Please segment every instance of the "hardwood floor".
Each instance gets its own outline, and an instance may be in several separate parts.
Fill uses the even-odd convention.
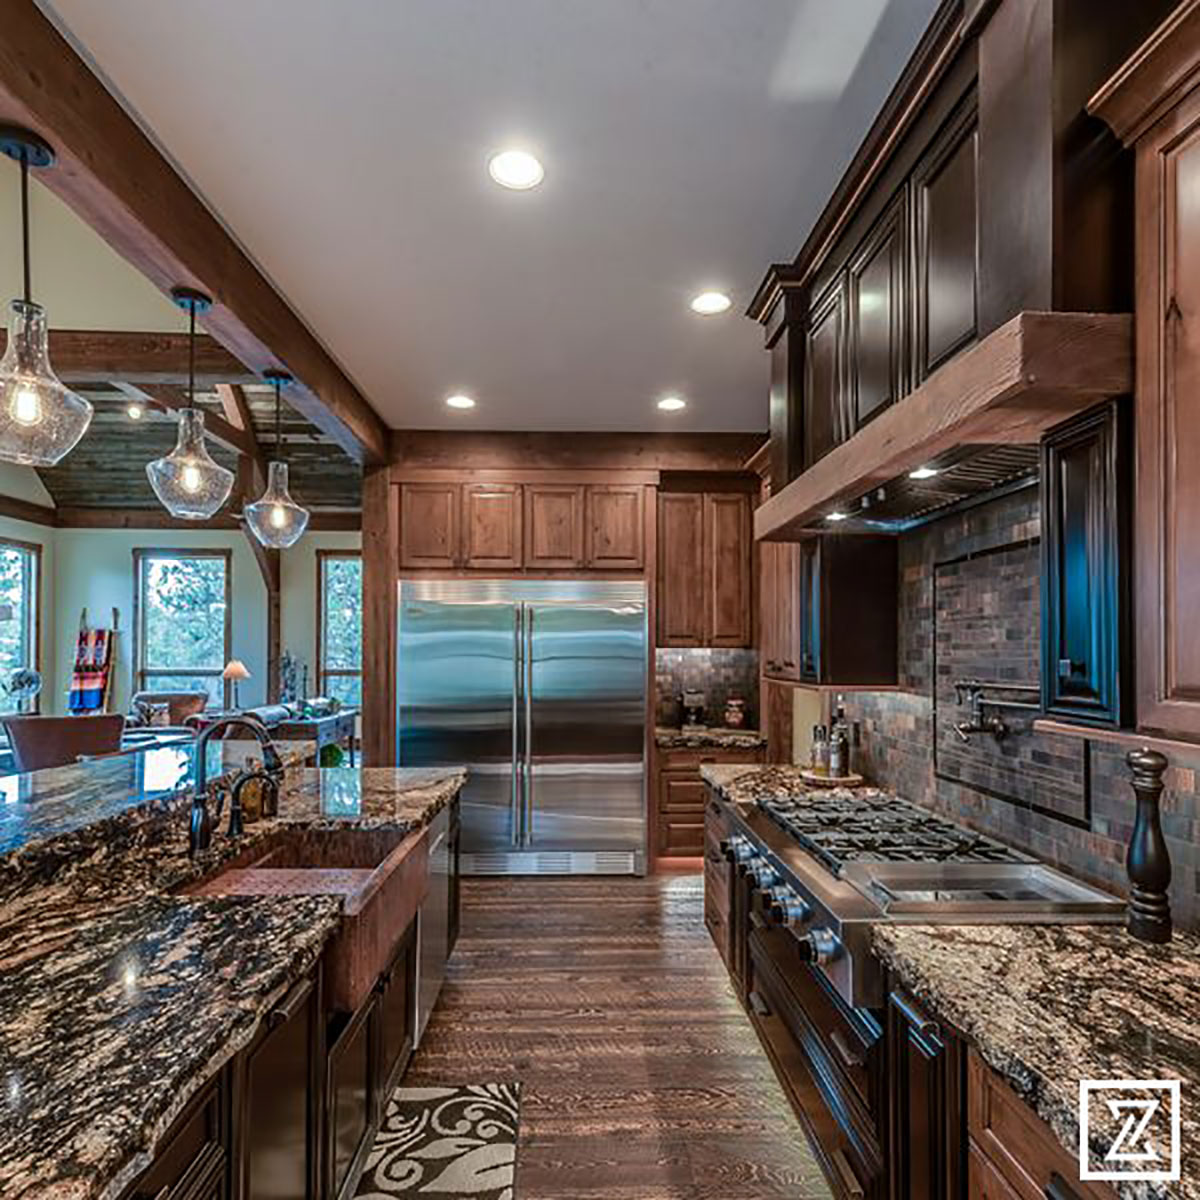
[[[464,926],[439,1003],[404,1083],[410,1085],[520,1081],[523,1091],[515,1200],[808,1200],[831,1195],[760,1044],[728,985],[725,971],[702,923],[702,877],[676,874],[637,879],[508,879],[463,881]]]

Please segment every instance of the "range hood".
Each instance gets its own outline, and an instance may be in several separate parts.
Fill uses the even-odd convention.
[[[1107,397],[1130,393],[1133,379],[1133,329],[1130,315],[1024,311],[948,362],[916,388],[762,504],[755,513],[755,538],[789,542],[807,534],[864,527],[900,532],[929,513],[972,495],[1035,476],[1038,466],[1038,444],[1044,432]],[[909,473],[925,466],[939,469],[937,476],[913,481]],[[852,514],[851,520],[828,522],[832,513]]]

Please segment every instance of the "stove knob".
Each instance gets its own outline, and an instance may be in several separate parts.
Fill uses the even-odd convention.
[[[760,855],[742,865],[742,871],[745,876],[751,879],[757,888],[765,891],[770,889],[778,880],[778,875],[771,863]]]
[[[813,916],[811,905],[789,887],[774,888],[768,896],[769,907],[771,918],[777,925],[798,926],[808,923]]]
[[[819,965],[825,964],[840,956],[843,944],[834,932],[826,928],[819,928],[798,941],[798,947],[801,960]]]

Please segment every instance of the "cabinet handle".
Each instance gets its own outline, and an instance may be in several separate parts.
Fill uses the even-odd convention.
[[[767,923],[761,914],[756,910],[751,909],[748,915],[750,923],[758,930],[765,930],[767,927]]]
[[[923,1037],[933,1037],[940,1038],[940,1028],[937,1022],[929,1019],[909,1001],[898,992],[891,992],[891,1001],[918,1034]]]
[[[854,1069],[861,1068],[864,1064],[864,1058],[853,1050],[840,1030],[833,1030],[830,1035],[830,1041],[842,1062],[848,1068]]]
[[[1081,1200],[1079,1194],[1071,1188],[1058,1172],[1053,1172],[1049,1182],[1044,1190],[1045,1200]]]
[[[770,1017],[772,1012],[769,1006],[760,994],[755,990],[751,990],[748,996],[748,1002],[756,1014],[763,1017]]]
[[[269,1013],[268,1022],[269,1027],[274,1029],[288,1022],[302,1010],[312,991],[313,985],[311,979],[305,979],[295,986]]]
[[[848,1195],[858,1197],[865,1196],[865,1192],[845,1154],[840,1148],[836,1148],[831,1155],[831,1160],[841,1180],[843,1187]]]

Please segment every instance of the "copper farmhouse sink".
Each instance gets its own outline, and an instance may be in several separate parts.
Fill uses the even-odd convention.
[[[341,926],[325,950],[325,991],[331,1008],[346,1012],[356,1011],[391,960],[397,944],[428,892],[427,830],[407,834],[377,830],[282,830],[234,858],[215,874],[184,889],[187,894],[203,896],[256,896],[329,895],[343,898]]]

